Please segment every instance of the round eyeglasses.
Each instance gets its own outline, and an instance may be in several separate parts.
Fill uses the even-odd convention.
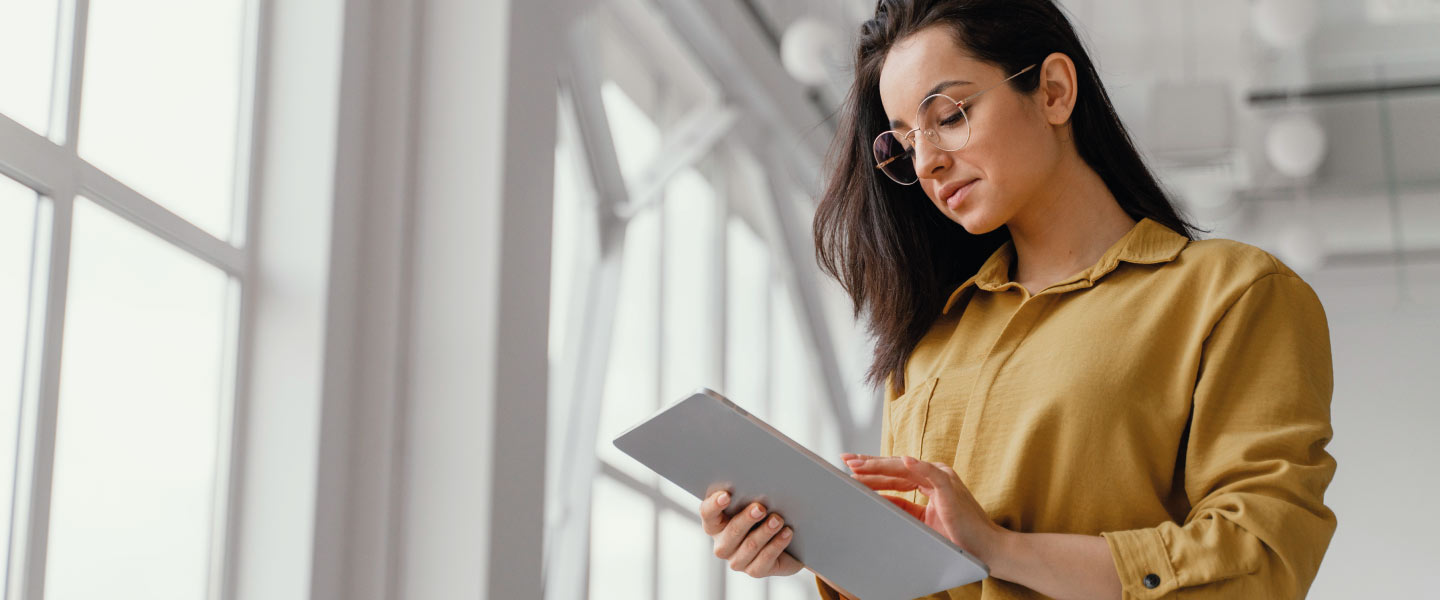
[[[941,151],[957,151],[968,145],[972,132],[965,106],[983,94],[1035,68],[1038,65],[1030,65],[998,83],[960,100],[956,100],[942,93],[933,94],[923,99],[917,110],[916,127],[901,135],[891,129],[880,133],[874,140],[872,148],[877,167],[893,180],[901,185],[909,185],[919,181],[913,159],[917,132],[929,143]]]

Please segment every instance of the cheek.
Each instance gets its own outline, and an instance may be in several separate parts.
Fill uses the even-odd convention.
[[[1052,137],[1043,129],[1038,129],[1027,122],[1015,121],[1003,130],[994,130],[995,134],[973,139],[968,158],[990,185],[992,193],[1005,199],[1028,195],[1032,189],[1044,179],[1046,172],[1052,167],[1057,150]]]

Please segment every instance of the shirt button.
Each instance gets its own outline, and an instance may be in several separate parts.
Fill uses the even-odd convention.
[[[1160,585],[1161,579],[1155,574],[1152,573],[1147,575],[1143,578],[1142,583],[1146,589],[1154,589]]]

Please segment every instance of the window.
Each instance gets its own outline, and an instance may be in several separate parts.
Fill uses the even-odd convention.
[[[231,315],[227,305],[229,278],[219,270],[83,199],[76,203],[72,243],[51,499],[46,585],[46,598],[97,598],[113,594],[116,586],[147,598],[195,598],[206,589],[217,479],[223,404],[227,401],[225,371]]]
[[[254,3],[246,0],[195,2],[181,0],[8,2],[0,11],[0,163],[0,482],[0,533],[6,533],[4,597],[57,600],[114,597],[161,599],[219,598],[228,530],[237,338],[248,250],[243,245],[248,192],[256,23]]]
[[[81,157],[201,228],[222,239],[231,237],[241,79],[244,5],[240,0],[91,0],[88,19],[83,94],[78,143]]]
[[[813,595],[813,580],[806,571],[789,578],[754,579],[713,558],[711,542],[699,527],[696,499],[616,449],[611,441],[625,430],[701,386],[715,389],[820,453],[838,458],[839,436],[819,379],[818,359],[799,318],[805,310],[783,274],[794,270],[766,204],[776,200],[754,178],[755,164],[721,125],[730,111],[706,75],[673,40],[655,16],[630,12],[625,3],[593,13],[594,48],[576,60],[593,71],[564,85],[556,165],[550,351],[552,386],[550,433],[551,489],[560,490],[547,508],[547,598],[805,598]],[[597,143],[606,129],[613,152]],[[571,555],[582,539],[589,554]],[[617,196],[615,181],[623,182],[625,198]],[[586,119],[604,119],[603,128]]]

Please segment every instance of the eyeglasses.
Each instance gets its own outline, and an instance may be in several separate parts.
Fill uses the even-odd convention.
[[[937,93],[925,98],[917,109],[916,128],[901,135],[892,130],[883,131],[875,138],[872,149],[878,168],[898,184],[907,185],[915,183],[918,179],[913,159],[917,131],[933,146],[943,151],[954,151],[964,148],[970,140],[971,128],[965,108],[967,104],[987,92],[1035,68],[1038,65],[1030,65],[1000,82],[958,101],[944,94]]]

